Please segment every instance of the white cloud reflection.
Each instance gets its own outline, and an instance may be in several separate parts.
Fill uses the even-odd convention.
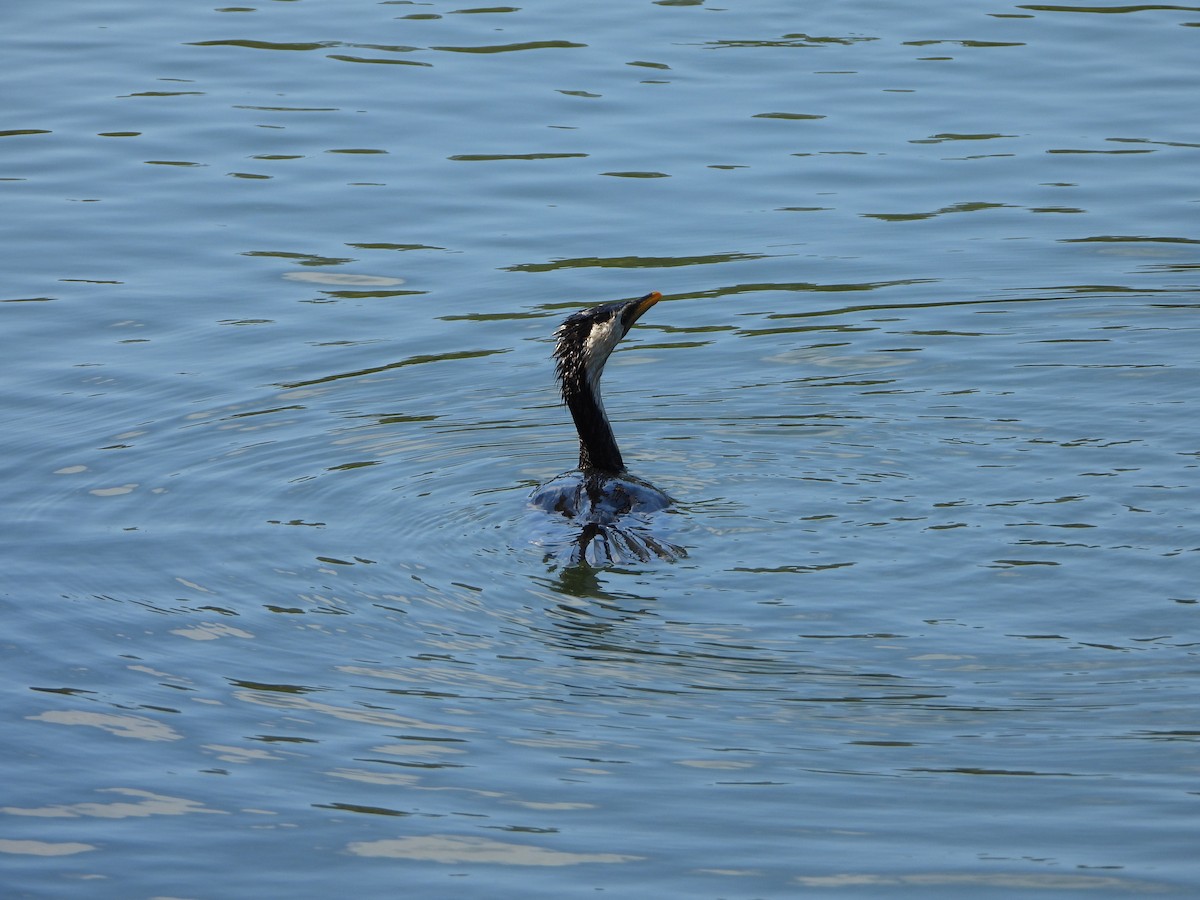
[[[524,844],[506,843],[483,838],[452,835],[430,835],[425,836],[351,843],[347,849],[356,856],[398,858],[456,864],[464,863],[530,866],[565,866],[592,863],[619,863],[635,861],[643,857],[603,853],[590,854],[559,851]]]
[[[73,710],[52,710],[26,718],[32,721],[40,721],[64,725],[97,727],[119,737],[153,741],[175,741],[184,737],[167,725],[145,717],[130,715],[121,715]]]
[[[226,814],[222,811],[205,807],[202,802],[156,794],[142,790],[127,788],[107,788],[99,792],[117,794],[131,799],[108,803],[94,803],[58,804],[36,808],[0,807],[0,812],[10,815],[46,818],[73,818],[84,817],[113,819],[136,818],[158,815],[179,816],[193,813]]]
[[[93,845],[76,842],[53,843],[35,840],[0,839],[0,853],[49,857],[69,855],[85,852],[96,849]]]

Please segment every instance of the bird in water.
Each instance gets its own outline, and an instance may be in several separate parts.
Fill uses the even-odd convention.
[[[530,501],[534,507],[566,517],[572,527],[568,562],[619,562],[633,557],[644,562],[655,556],[671,560],[687,554],[683,549],[652,533],[651,514],[668,508],[673,502],[663,491],[628,473],[601,399],[599,382],[610,354],[639,318],[663,297],[656,291],[637,299],[600,305],[572,314],[556,329],[554,355],[563,400],[572,416],[579,438],[579,469],[558,476],[535,490]]]

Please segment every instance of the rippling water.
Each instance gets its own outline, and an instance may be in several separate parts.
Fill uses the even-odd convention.
[[[1197,375],[1200,117],[1194,88],[1200,7],[712,4],[694,0],[460,8],[439,3],[283,3],[224,8],[128,3],[27,4],[7,16],[8,123],[0,127],[6,491],[3,777],[0,883],[6,896],[140,897],[383,896],[929,897],[1185,896],[1196,890]],[[550,333],[571,310],[656,289],[665,295],[612,358],[605,396],[629,468],[678,499],[669,534],[688,554],[674,563],[571,567],[543,553],[547,521],[525,505],[532,487],[573,465],[576,439],[552,383]]]

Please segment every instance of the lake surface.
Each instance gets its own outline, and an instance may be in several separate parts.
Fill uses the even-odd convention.
[[[1192,896],[1199,891],[1200,495],[1200,6],[636,2],[470,7],[434,2],[268,2],[246,7],[68,0],[7,10],[5,118],[0,134],[4,455],[0,886],[9,898],[472,897],[774,898]],[[545,536],[561,526],[526,508],[531,488],[575,464],[576,438],[553,382],[550,334],[570,311],[655,290],[665,294],[613,356],[604,395],[629,468],[678,500],[662,521],[685,558],[596,568],[562,564]]]

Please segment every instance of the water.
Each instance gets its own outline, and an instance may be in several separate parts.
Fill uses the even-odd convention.
[[[665,2],[470,8],[436,3],[28,4],[7,13],[7,114],[0,145],[4,246],[4,707],[0,882],[12,897],[474,896],[775,897],[1186,895],[1196,891],[1197,329],[1198,102],[1193,88],[1200,9],[1185,6],[717,5]],[[686,559],[595,570],[545,560],[525,501],[532,487],[573,465],[575,438],[552,385],[549,334],[570,310],[656,289],[665,295],[611,360],[605,395],[630,470],[679,499],[670,525]]]

